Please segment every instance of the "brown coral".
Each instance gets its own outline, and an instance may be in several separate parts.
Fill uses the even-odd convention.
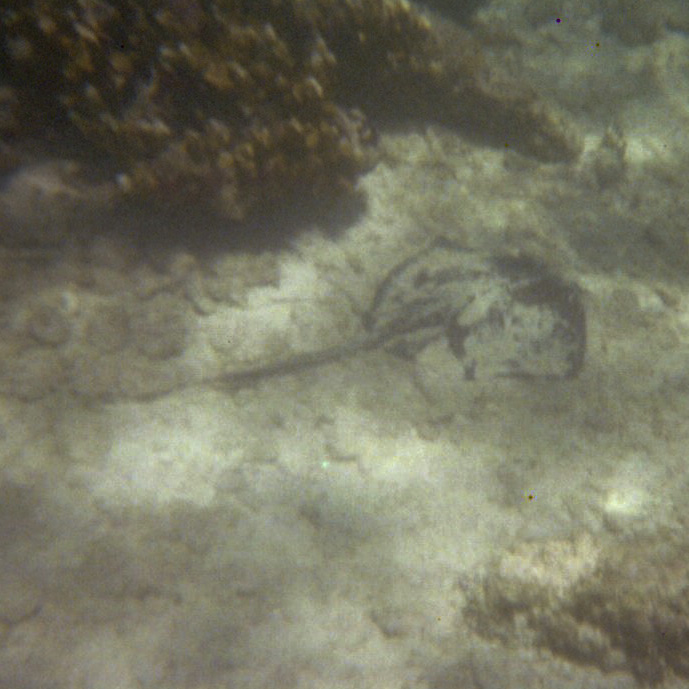
[[[465,38],[452,47],[452,61],[431,24],[403,0],[274,0],[253,4],[238,0],[35,0],[13,0],[0,11],[5,35],[0,51],[0,65],[10,91],[4,101],[12,106],[2,121],[3,131],[42,132],[49,126],[58,138],[71,128],[96,155],[105,151],[118,176],[114,195],[183,204],[209,202],[223,215],[242,220],[257,208],[297,197],[316,199],[352,191],[357,177],[371,163],[367,153],[373,137],[359,106],[372,113],[397,114],[477,130],[485,137],[547,160],[566,159],[577,153],[561,126],[531,94],[517,88],[512,96],[490,84],[475,46]]]

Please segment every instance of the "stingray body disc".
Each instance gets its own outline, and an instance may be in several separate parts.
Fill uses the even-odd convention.
[[[583,364],[586,346],[586,324],[582,293],[578,286],[553,274],[542,263],[526,257],[500,256],[465,249],[442,239],[428,249],[396,266],[379,285],[364,323],[370,337],[379,341],[389,350],[401,356],[412,357],[433,341],[444,338],[468,379],[496,377],[529,377],[568,378],[577,375]]]

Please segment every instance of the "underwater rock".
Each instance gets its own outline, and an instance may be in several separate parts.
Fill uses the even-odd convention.
[[[606,32],[615,36],[624,44],[630,46],[646,45],[661,39],[671,31],[687,32],[689,28],[689,8],[684,0],[661,0],[651,3],[638,3],[628,0],[604,0],[600,5],[599,10],[601,17],[601,28]]]
[[[65,311],[60,304],[53,301],[35,305],[28,319],[28,329],[31,336],[39,343],[48,346],[60,346],[67,342],[71,334],[71,323]]]
[[[83,221],[97,219],[102,222],[103,212],[117,196],[114,183],[94,183],[88,180],[88,172],[83,165],[68,160],[45,160],[39,163],[29,163],[20,166],[8,176],[7,181],[0,189],[0,236],[4,243],[14,245],[32,243],[43,245],[57,244],[67,236],[74,236],[76,220]]]
[[[123,305],[112,303],[105,303],[100,308],[94,309],[87,319],[84,330],[85,340],[97,353],[112,353],[120,351],[126,347],[131,337],[130,315]]]
[[[140,353],[153,360],[164,360],[181,354],[184,350],[186,345],[188,328],[182,307],[178,299],[168,294],[160,294],[151,299],[140,304],[131,320],[131,329],[134,345]]]
[[[64,357],[56,349],[39,347],[26,350],[4,361],[0,367],[0,393],[21,399],[31,401],[43,398],[61,387],[67,379],[69,371]]]
[[[604,31],[615,35],[626,45],[634,46],[648,44],[662,37],[664,27],[661,13],[657,11],[656,5],[662,6],[662,2],[645,4],[630,3],[625,0],[614,0],[606,2],[608,6],[603,13],[602,27]]]
[[[229,219],[240,220],[295,198],[306,202],[353,194],[357,176],[370,167],[374,136],[363,113],[437,122],[475,133],[493,144],[505,145],[545,161],[570,160],[580,149],[570,129],[528,90],[512,83],[510,89],[490,75],[475,44],[465,35],[447,45],[436,28],[404,0],[286,0],[252,4],[235,0],[153,0],[64,0],[27,2],[11,0],[0,11],[4,35],[0,50],[4,117],[0,117],[1,132],[17,138],[37,136],[64,143],[68,156],[108,163],[103,173],[109,194],[100,186],[101,202],[130,199],[180,206],[203,203]]]

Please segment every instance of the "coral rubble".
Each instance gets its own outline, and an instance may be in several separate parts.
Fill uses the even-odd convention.
[[[617,544],[604,548],[587,535],[573,541],[554,541],[541,544],[525,544],[504,556],[468,596],[466,616],[484,636],[537,645],[571,661],[598,667],[603,672],[628,670],[644,685],[655,685],[673,675],[685,680],[689,678],[689,571],[686,559],[686,536]]]

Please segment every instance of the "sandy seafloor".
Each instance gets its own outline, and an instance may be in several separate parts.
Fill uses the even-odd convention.
[[[639,44],[624,43],[584,2],[556,6],[496,2],[480,11],[485,32],[507,29],[522,41],[493,45],[497,58],[561,107],[579,128],[586,148],[574,164],[545,165],[504,150],[484,148],[440,127],[382,134],[382,161],[360,181],[369,205],[357,222],[333,235],[308,226],[280,251],[253,255],[227,250],[209,258],[181,249],[165,256],[137,255],[107,222],[90,218],[86,244],[2,250],[2,357],[0,371],[0,688],[379,689],[627,688],[647,681],[624,639],[637,638],[638,654],[651,653],[652,682],[687,687],[688,677],[663,645],[664,629],[614,609],[608,622],[566,603],[610,552],[623,550],[647,607],[627,596],[651,620],[669,590],[679,653],[689,653],[686,580],[681,557],[662,551],[676,565],[666,572],[656,550],[664,544],[686,553],[689,485],[689,33],[666,26]],[[411,364],[379,350],[235,391],[197,382],[244,360],[266,359],[341,341],[357,333],[374,289],[390,268],[440,235],[486,250],[525,250],[543,257],[584,289],[589,331],[586,365],[576,381],[464,381],[450,358],[431,350]],[[491,575],[509,590],[495,607],[505,620],[465,612]],[[20,216],[24,171],[2,193]],[[24,209],[46,218],[52,198]],[[519,594],[528,589],[534,595],[517,616]]]

